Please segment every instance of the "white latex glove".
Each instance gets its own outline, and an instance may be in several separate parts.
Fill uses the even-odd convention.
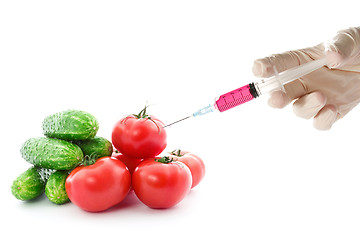
[[[274,68],[279,72],[313,60],[321,58],[325,56],[328,62],[327,66],[313,72],[284,86],[286,92],[280,91],[276,91],[270,94],[269,105],[275,108],[283,108],[294,100],[293,107],[294,113],[298,116],[307,119],[313,118],[314,127],[320,130],[329,130],[336,121],[344,116],[360,102],[360,27],[356,27],[340,31],[332,40],[312,47],[298,50],[290,51],[280,54],[276,54],[266,58],[255,60],[253,67],[253,72],[256,77],[269,77],[274,75]]]

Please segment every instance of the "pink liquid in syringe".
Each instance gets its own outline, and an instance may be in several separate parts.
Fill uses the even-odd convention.
[[[250,84],[249,84],[229,92],[224,94],[220,96],[218,100],[216,100],[216,106],[219,111],[222,112],[242,104],[251,100],[259,96],[255,88],[253,83],[252,83]]]

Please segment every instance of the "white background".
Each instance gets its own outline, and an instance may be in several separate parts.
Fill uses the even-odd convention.
[[[175,125],[168,129],[168,151],[180,147],[195,153],[203,158],[207,171],[204,180],[176,207],[165,210],[153,210],[140,203],[132,193],[120,206],[98,214],[84,212],[71,203],[60,206],[50,203],[45,197],[29,202],[21,202],[11,195],[10,187],[13,180],[30,166],[20,155],[21,144],[29,138],[41,136],[41,121],[48,115],[71,108],[88,111],[98,118],[100,125],[98,135],[110,138],[113,124],[122,117],[140,111],[145,104],[151,105],[148,111],[167,123],[187,115],[211,102],[216,96],[255,80],[251,71],[254,60],[271,54],[314,45],[331,38],[338,30],[359,24],[359,1],[210,1],[187,0],[141,1],[4,1],[0,3],[1,159],[1,238],[52,239],[107,239],[203,239],[211,237],[215,239],[360,239],[360,168],[358,136],[360,132],[360,112],[357,107],[328,132],[320,132],[314,129],[311,122],[294,117],[290,106],[282,110],[268,108],[266,96],[222,114],[215,113]]]

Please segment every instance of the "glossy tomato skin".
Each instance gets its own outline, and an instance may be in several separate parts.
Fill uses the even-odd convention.
[[[146,159],[138,165],[132,176],[132,182],[135,193],[140,200],[146,205],[151,208],[169,208],[174,206],[180,202],[188,193],[191,188],[192,179],[190,171],[188,167],[180,162],[163,163],[157,162],[153,159]]]
[[[138,159],[129,157],[124,155],[120,153],[113,153],[112,156],[121,161],[126,165],[131,175],[132,175],[135,169],[140,163],[143,159]]]
[[[72,202],[83,210],[91,212],[98,212],[103,211],[121,202],[129,192],[131,181],[131,176],[125,164],[115,158],[109,157],[104,157],[97,160],[93,165],[87,166],[79,166],[72,171],[67,178],[65,184],[66,191],[71,201]]]
[[[112,142],[114,146],[118,151],[127,156],[134,158],[142,159],[147,158],[154,157],[158,155],[166,148],[167,142],[167,135],[165,129],[163,128],[164,124],[159,120],[153,116],[149,116],[149,118],[138,118],[132,115],[119,120],[116,124],[113,129],[112,134]]]
[[[186,151],[180,151],[180,153],[178,152],[171,154],[171,158],[172,158],[183,163],[187,166],[188,166],[191,172],[192,178],[192,188],[198,185],[204,177],[205,175],[205,165],[202,159],[198,156],[190,152]],[[179,155],[181,156],[176,156]]]

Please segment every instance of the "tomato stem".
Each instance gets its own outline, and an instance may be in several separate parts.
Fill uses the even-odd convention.
[[[138,113],[140,114],[131,114],[138,119],[147,119],[151,121],[155,124],[158,129],[158,133],[160,136],[161,129],[159,125],[149,116],[146,112],[148,106],[146,104],[145,107]]]
[[[178,157],[182,157],[183,155],[181,153],[181,149],[179,148],[180,149],[176,149],[171,152],[170,153],[170,154]]]
[[[132,115],[139,119],[144,118],[149,118],[149,117],[146,112],[148,106],[146,104],[145,106],[138,114],[134,114]]]
[[[154,160],[157,162],[159,162],[164,164],[168,164],[173,163],[178,165],[182,168],[184,168],[184,164],[183,164],[177,160],[168,156],[164,156],[164,157],[157,159]]]
[[[79,164],[83,166],[88,166],[93,165],[96,161],[96,159],[95,154],[91,154],[89,157],[89,155],[85,155],[81,163]]]
[[[157,159],[155,159],[156,162],[165,163],[163,164],[168,164],[172,162],[176,162],[175,161],[174,159],[167,156],[164,156],[164,157]]]

